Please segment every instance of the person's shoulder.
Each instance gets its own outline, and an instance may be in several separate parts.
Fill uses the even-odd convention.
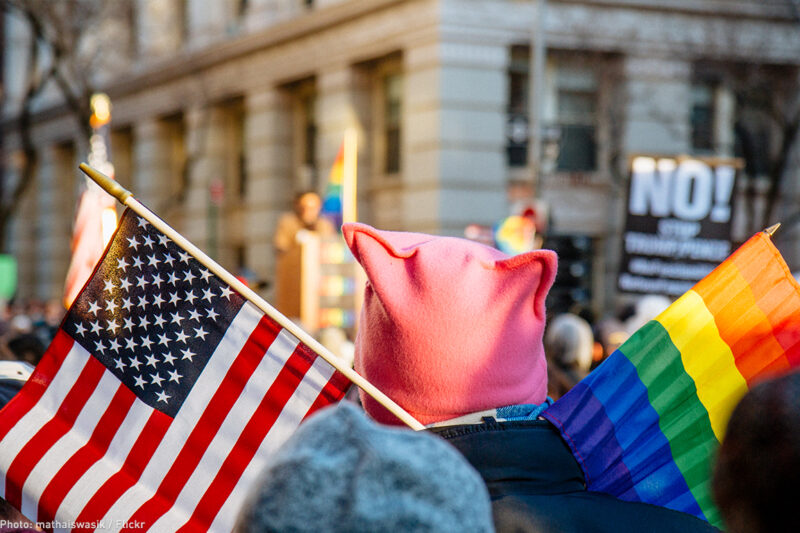
[[[323,234],[331,234],[336,232],[336,229],[333,223],[328,219],[324,217],[320,217],[316,224],[316,231]]]
[[[285,233],[292,234],[301,228],[301,223],[295,214],[291,212],[280,214],[276,227],[276,233],[279,234]]]
[[[287,212],[281,213],[278,219],[278,225],[283,225],[297,222],[298,220],[296,215],[293,212],[289,211]]]

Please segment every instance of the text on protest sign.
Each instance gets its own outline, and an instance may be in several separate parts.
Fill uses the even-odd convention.
[[[729,255],[731,248],[731,225],[737,165],[733,161],[725,162],[669,158],[637,157],[632,161],[625,230],[623,234],[623,257],[618,283],[621,291],[628,292],[679,295],[685,292]]]

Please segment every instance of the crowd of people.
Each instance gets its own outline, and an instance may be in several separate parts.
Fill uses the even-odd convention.
[[[587,492],[583,472],[555,429],[538,416],[551,402],[599,364],[642,324],[658,315],[671,302],[663,297],[647,297],[612,318],[592,324],[582,312],[552,317],[546,330],[544,300],[554,274],[554,259],[549,252],[533,252],[523,258],[510,259],[466,241],[405,233],[381,232],[365,225],[346,226],[345,238],[369,277],[355,353],[355,368],[430,428],[425,433],[392,427],[400,421],[362,391],[363,412],[346,402],[326,409],[310,419],[272,459],[239,519],[239,531],[529,531],[534,532],[717,531],[711,524],[692,516],[658,506],[623,501],[607,494]],[[800,465],[800,416],[796,408],[800,394],[800,374],[794,373],[752,388],[734,413],[714,471],[714,493],[729,532],[796,531],[800,525],[789,503],[797,492],[794,487]],[[329,480],[321,490],[315,481]]]
[[[368,277],[359,332],[355,341],[354,368],[429,429],[417,432],[404,428],[394,415],[361,390],[358,402],[345,401],[314,414],[269,460],[237,521],[237,531],[344,531],[697,532],[718,531],[714,526],[693,516],[659,506],[623,500],[604,493],[587,491],[583,472],[557,430],[539,415],[618,347],[635,330],[670,304],[665,298],[650,297],[608,319],[595,322],[582,311],[547,318],[546,297],[557,271],[554,252],[538,250],[512,257],[468,240],[410,233],[380,231],[362,224],[345,224],[344,238]],[[713,491],[729,532],[798,531],[800,520],[791,511],[800,467],[800,374],[795,373],[752,388],[734,412],[714,470]],[[7,307],[0,323],[4,357],[36,364],[64,314],[48,306]],[[9,508],[0,511],[8,519],[15,511]]]
[[[548,395],[554,399],[558,399],[607,358],[644,324],[657,316],[669,306],[671,302],[669,298],[659,295],[644,295],[635,300],[620,306],[615,314],[596,320],[593,312],[586,307],[576,306],[568,312],[548,317],[544,342],[545,352],[548,364]]]
[[[55,335],[65,312],[60,303],[54,300],[48,302],[32,301],[24,303],[18,302],[0,302],[0,361],[22,361],[36,366]]]

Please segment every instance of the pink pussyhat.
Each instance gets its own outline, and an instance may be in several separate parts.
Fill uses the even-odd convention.
[[[547,375],[542,339],[545,322],[545,298],[554,280],[557,262],[556,254],[548,250],[538,250],[510,257],[497,250],[468,240],[411,233],[380,231],[366,225],[350,223],[343,226],[344,236],[355,257],[365,269],[368,279],[356,342],[355,369],[422,423],[428,424],[487,409],[525,403],[541,403],[546,399]],[[361,398],[366,411],[378,422],[398,424],[399,420],[362,391]]]

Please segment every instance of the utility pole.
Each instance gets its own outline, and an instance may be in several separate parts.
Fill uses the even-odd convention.
[[[534,196],[539,198],[542,179],[542,145],[544,94],[545,86],[544,81],[546,54],[546,42],[545,37],[546,27],[545,20],[547,4],[547,0],[537,0],[536,16],[532,29],[532,43],[530,56],[528,112],[529,118],[528,152],[528,163]]]

